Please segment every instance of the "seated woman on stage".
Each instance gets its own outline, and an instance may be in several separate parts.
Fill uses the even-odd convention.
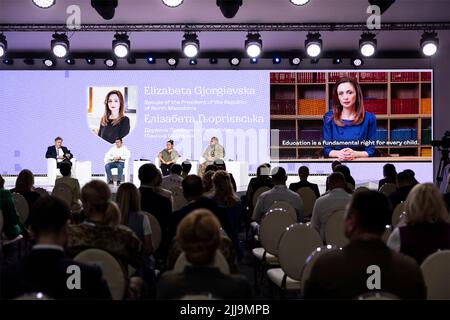
[[[327,112],[324,116],[323,136],[324,144],[324,157],[337,158],[340,160],[351,160],[364,157],[371,157],[375,154],[376,128],[376,119],[374,114],[365,111],[362,92],[361,88],[355,79],[345,77],[338,80],[333,90],[333,111]]]
[[[159,159],[161,164],[160,165],[161,170],[164,176],[166,176],[170,174],[170,169],[173,164],[178,160],[179,156],[178,152],[174,149],[173,148],[174,141],[169,139],[166,143],[166,148],[161,151],[158,156]]]
[[[98,132],[98,136],[111,143],[114,143],[116,138],[122,138],[129,134],[130,128],[130,121],[128,117],[124,115],[125,104],[123,96],[121,92],[117,90],[111,90],[107,95],[104,102],[105,106],[105,111],[103,116],[101,119],[100,126]]]

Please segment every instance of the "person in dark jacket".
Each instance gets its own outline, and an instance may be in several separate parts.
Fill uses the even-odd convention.
[[[299,189],[304,187],[308,187],[309,188],[313,191],[317,198],[321,197],[320,196],[318,185],[313,183],[310,183],[307,179],[309,175],[309,168],[305,166],[301,166],[298,171],[298,176],[299,174],[300,181],[296,183],[292,183],[289,185],[289,189],[295,192]]]

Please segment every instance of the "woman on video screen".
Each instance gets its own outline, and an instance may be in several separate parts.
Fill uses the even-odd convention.
[[[340,160],[352,160],[358,158],[374,156],[375,152],[376,128],[376,119],[374,114],[365,111],[363,100],[362,90],[355,79],[345,77],[338,80],[333,89],[333,111],[329,111],[324,115],[323,138],[325,143],[324,148],[324,157],[337,158]]]
[[[98,135],[105,140],[113,144],[117,138],[122,138],[129,134],[130,128],[130,121],[128,117],[124,115],[125,104],[123,96],[121,92],[117,90],[112,90],[106,95],[105,102],[105,111],[103,116],[101,119]]]

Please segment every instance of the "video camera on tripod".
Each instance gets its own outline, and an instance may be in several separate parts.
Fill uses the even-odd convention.
[[[441,157],[439,166],[436,179],[436,183],[439,188],[443,178],[444,172],[444,168],[449,164],[450,164],[449,156],[450,148],[450,131],[446,131],[443,136],[441,140],[432,140],[431,144],[433,147],[437,147],[440,152],[441,150]]]

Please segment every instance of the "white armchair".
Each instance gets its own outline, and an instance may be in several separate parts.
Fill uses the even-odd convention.
[[[130,161],[129,158],[125,160],[123,173],[124,177],[124,179],[120,179],[121,182],[130,182],[129,164]],[[117,175],[118,174],[118,170],[116,168],[112,168],[111,171],[113,175]],[[108,161],[107,159],[104,159],[104,163],[105,165],[109,162]],[[106,178],[106,173],[105,175],[105,180]]]
[[[57,163],[56,159],[52,158],[47,158],[47,175],[48,183],[46,183],[50,186],[54,186],[55,185],[55,181],[57,177],[61,176],[61,174],[58,168],[57,167]],[[71,174],[72,177],[76,178],[76,167],[77,161],[74,157],[71,160],[72,163]]]

